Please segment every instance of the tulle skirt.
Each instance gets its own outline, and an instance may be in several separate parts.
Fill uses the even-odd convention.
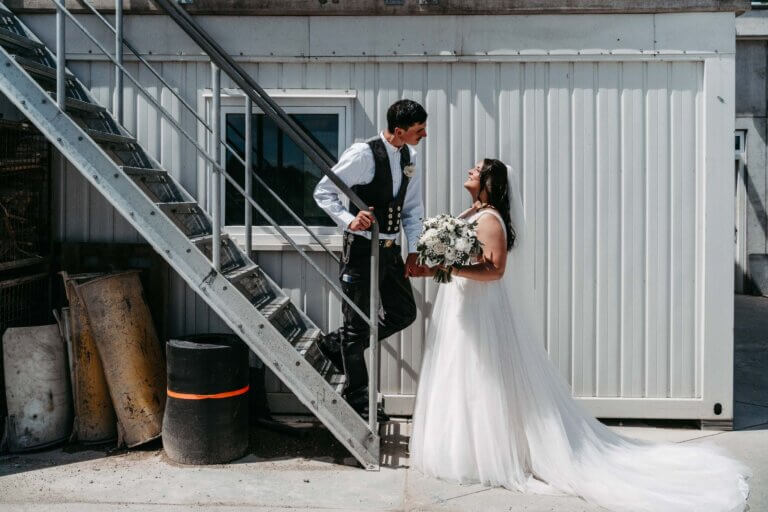
[[[566,383],[551,365],[542,346],[509,311],[514,305],[501,281],[481,283],[456,277],[451,283],[440,286],[430,322],[416,402],[410,446],[411,465],[427,475],[465,483],[481,483],[523,492],[571,494],[609,509],[619,511],[727,512],[744,510],[748,491],[749,469],[712,446],[646,442],[621,436],[594,419],[572,398]]]

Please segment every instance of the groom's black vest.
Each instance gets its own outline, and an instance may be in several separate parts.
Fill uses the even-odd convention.
[[[385,143],[379,135],[366,141],[372,152],[375,165],[374,179],[369,183],[361,185],[356,185],[350,188],[366,203],[374,208],[373,212],[379,225],[380,233],[393,234],[398,233],[400,228],[400,222],[404,199],[410,178],[403,175],[397,195],[393,196],[392,190],[393,188],[392,173]],[[400,166],[401,170],[410,163],[410,153],[407,146],[403,145],[400,151]],[[355,216],[360,210],[352,203],[349,211]]]

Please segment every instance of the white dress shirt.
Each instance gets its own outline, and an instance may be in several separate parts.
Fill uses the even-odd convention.
[[[404,199],[402,215],[402,226],[407,239],[409,252],[414,254],[421,233],[424,210],[421,197],[421,171],[415,159],[416,151],[409,146],[411,162],[416,168],[410,180]],[[368,184],[373,180],[375,173],[375,164],[372,151],[367,143],[355,143],[344,152],[332,170],[348,186]],[[317,204],[345,231],[355,217],[347,208],[344,194],[324,175],[315,189],[313,196]],[[400,149],[392,146],[381,133],[379,135],[384,142],[389,160],[392,175],[393,197],[397,195],[403,176],[400,164]],[[371,235],[370,230],[352,232],[353,234],[370,239]],[[380,233],[380,239],[395,239],[400,235]]]

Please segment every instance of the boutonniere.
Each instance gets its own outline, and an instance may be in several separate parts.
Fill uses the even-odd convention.
[[[407,178],[411,178],[415,172],[416,168],[414,164],[407,164],[403,169],[403,173]]]

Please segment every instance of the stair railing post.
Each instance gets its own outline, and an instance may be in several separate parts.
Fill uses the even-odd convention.
[[[62,8],[57,6],[56,13],[56,99],[58,107],[65,112],[66,98],[66,93],[65,72],[66,68],[65,45],[65,14]],[[66,229],[65,201],[61,200],[59,208],[59,235],[63,237]],[[65,179],[67,160],[62,153],[59,157],[58,170],[60,174],[60,182],[63,187],[66,182]],[[63,199],[65,190],[59,190]]]
[[[252,101],[247,95],[245,98],[245,141],[244,145],[245,167],[245,189],[247,198],[252,198],[252,105]],[[252,247],[252,208],[249,201],[245,200],[245,243],[246,253],[250,258]]]
[[[220,271],[220,244],[221,222],[220,194],[221,184],[221,175],[219,169],[221,162],[220,139],[220,122],[221,106],[220,102],[221,96],[220,78],[221,76],[220,69],[213,61],[211,64],[212,76],[212,90],[213,94],[212,103],[212,114],[211,119],[212,127],[212,143],[211,145],[212,157],[217,165],[212,166],[211,181],[211,196],[212,238],[212,260],[213,266],[216,271]]]
[[[378,394],[379,360],[378,325],[379,295],[379,227],[375,221],[371,227],[372,241],[371,245],[370,272],[371,277],[370,288],[370,303],[369,320],[370,324],[369,363],[369,414],[368,421],[370,431],[374,434],[378,434],[378,417],[377,412]]]
[[[66,90],[66,79],[65,75],[66,65],[65,50],[65,14],[62,8],[57,6],[56,13],[56,98],[59,108],[65,110]]]
[[[115,59],[117,63],[115,70],[115,86],[114,109],[116,119],[119,124],[123,126],[123,74],[122,70],[123,62],[123,0],[115,0]]]

